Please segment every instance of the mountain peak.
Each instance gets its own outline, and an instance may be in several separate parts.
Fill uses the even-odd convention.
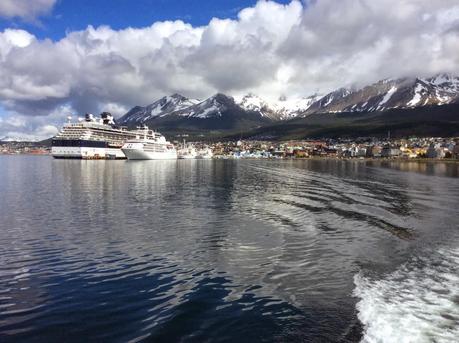
[[[190,99],[178,93],[173,93],[172,95],[164,97],[170,99],[175,99],[181,101],[185,100],[189,100]]]
[[[216,101],[223,102],[234,102],[234,98],[232,97],[219,92],[219,93],[214,94],[210,99],[215,99]]]

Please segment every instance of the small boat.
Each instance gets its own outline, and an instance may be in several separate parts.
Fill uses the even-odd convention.
[[[193,159],[197,158],[197,152],[194,146],[190,144],[186,145],[184,144],[182,148],[178,150],[178,152],[177,154],[179,159]]]
[[[211,159],[213,157],[213,153],[211,149],[207,147],[207,148],[202,149],[197,153],[197,157],[195,158],[202,159]]]

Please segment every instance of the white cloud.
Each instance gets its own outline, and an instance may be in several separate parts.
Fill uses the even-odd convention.
[[[112,113],[115,117],[119,117],[124,114],[129,110],[129,108],[117,103],[105,103],[107,104],[102,104],[99,108],[99,112],[108,112]]]
[[[66,120],[68,116],[75,112],[70,105],[66,104],[57,107],[47,115],[43,116],[36,116],[26,115],[15,112],[9,114],[4,117],[0,117],[0,139],[4,137],[14,137],[26,140],[43,140],[55,135]]]
[[[387,77],[422,76],[443,72],[457,73],[459,69],[459,6],[456,0],[444,0],[437,2],[426,0],[316,0],[303,3],[296,1],[283,5],[270,1],[260,1],[253,7],[240,10],[236,19],[212,19],[206,26],[195,27],[181,21],[157,22],[148,27],[117,30],[105,26],[69,33],[60,41],[38,40],[26,31],[10,29],[0,33],[0,103],[13,116],[41,117],[35,127],[44,125],[48,119],[58,125],[56,118],[49,115],[63,106],[80,114],[108,109],[118,115],[135,105],[145,105],[164,95],[178,92],[187,96],[203,98],[217,92],[239,95],[251,91],[267,98],[277,98],[281,95],[303,96],[351,84],[360,85]]]
[[[38,17],[46,14],[50,12],[55,4],[57,0],[0,0],[0,17],[11,18],[18,17],[28,21],[34,21]]]
[[[0,135],[0,140],[5,139],[11,140],[26,141],[38,141],[47,139],[56,135],[59,131],[57,127],[53,125],[44,125],[32,128],[31,130],[25,131],[21,130],[15,131],[7,131]]]
[[[1,42],[2,46],[0,51],[4,54],[8,53],[12,48],[16,47],[23,48],[31,44],[35,37],[26,31],[22,30],[6,29],[1,36],[2,40]]]

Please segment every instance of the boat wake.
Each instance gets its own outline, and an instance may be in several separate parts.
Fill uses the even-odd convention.
[[[374,280],[361,272],[354,277],[355,289],[353,295],[361,299],[357,302],[358,317],[364,326],[364,333],[362,342],[414,342],[418,343],[427,342],[455,342],[459,336],[459,249],[444,249],[434,252],[429,258],[416,258],[403,265],[399,269],[380,280]]]

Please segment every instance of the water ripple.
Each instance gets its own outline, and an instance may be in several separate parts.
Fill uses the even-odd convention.
[[[35,157],[1,158],[0,192],[0,340],[36,342],[89,340],[96,341],[305,341],[318,342],[329,341],[356,342],[363,336],[381,338],[386,324],[373,328],[368,318],[381,321],[392,316],[390,300],[382,296],[381,289],[411,304],[425,303],[428,307],[454,298],[454,289],[446,287],[454,280],[454,271],[443,270],[443,264],[431,265],[428,256],[417,259],[414,275],[402,267],[428,246],[457,245],[458,179],[394,169],[369,163],[338,161],[169,161],[162,163],[132,163],[121,161],[58,161]],[[434,318],[446,328],[456,315],[454,311],[438,310]],[[429,293],[405,292],[426,277],[432,279]],[[412,305],[406,307],[416,324],[432,318]],[[376,318],[370,307],[374,299],[380,316]]]

